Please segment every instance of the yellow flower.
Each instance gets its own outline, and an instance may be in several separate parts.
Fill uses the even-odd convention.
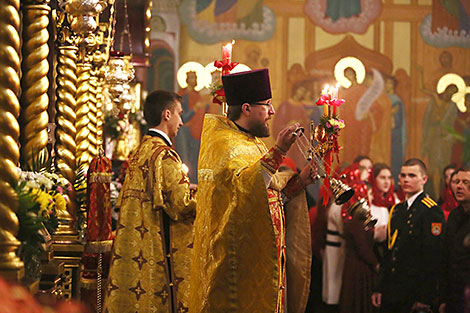
[[[65,199],[64,198],[61,194],[57,193],[54,197],[54,199],[56,206],[56,210],[59,211],[65,211],[66,209],[67,204]]]
[[[49,216],[49,213],[52,208],[53,203],[53,199],[51,195],[39,189],[33,188],[32,190],[31,188],[31,193],[37,202],[39,203],[40,207],[38,214],[39,215],[45,217]]]

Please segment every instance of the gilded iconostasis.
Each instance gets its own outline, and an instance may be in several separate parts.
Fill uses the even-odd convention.
[[[468,1],[412,0],[266,0],[250,1],[184,0],[177,4],[154,3],[152,20],[151,65],[147,80],[148,90],[159,88],[173,88],[183,95],[187,123],[179,136],[177,148],[190,169],[191,179],[196,179],[197,154],[203,115],[208,112],[219,112],[219,106],[212,103],[211,84],[219,75],[212,63],[221,58],[221,46],[234,40],[232,60],[253,69],[267,67],[270,72],[274,104],[277,112],[271,122],[272,136],[267,140],[272,143],[278,131],[287,125],[298,121],[308,130],[310,121],[318,122],[321,110],[315,103],[325,85],[339,85],[339,97],[347,100],[338,113],[347,125],[340,138],[340,161],[351,162],[357,155],[369,155],[374,161],[390,164],[396,176],[403,160],[409,157],[419,157],[426,161],[430,174],[429,191],[435,195],[440,187],[440,179],[443,168],[450,163],[460,164],[469,159],[470,105],[470,43],[470,5]],[[290,155],[299,167],[305,162],[300,153],[293,151]]]

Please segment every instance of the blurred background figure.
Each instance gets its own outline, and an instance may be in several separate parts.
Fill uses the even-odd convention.
[[[456,165],[450,164],[444,168],[443,173],[444,182],[438,202],[442,209],[446,220],[447,221],[450,212],[458,206],[458,203],[452,191],[450,182],[452,174],[456,171]]]

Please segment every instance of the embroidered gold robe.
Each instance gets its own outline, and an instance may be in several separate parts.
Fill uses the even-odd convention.
[[[120,196],[120,214],[116,237],[114,242],[108,284],[108,292],[104,312],[112,313],[143,312],[187,312],[189,293],[189,270],[192,247],[192,226],[196,203],[189,190],[189,180],[182,167],[182,163],[177,153],[160,138],[147,135],[132,157]]]
[[[239,130],[233,122],[222,116],[206,114],[203,127],[199,160],[199,177],[197,215],[195,223],[194,251],[191,270],[190,312],[195,313],[206,312],[283,312],[285,305],[284,301],[285,279],[285,224],[282,204],[279,191],[288,192],[285,188],[288,180],[291,185],[292,193],[299,193],[299,179],[290,179],[292,175],[283,180],[278,178],[275,174],[282,158],[272,148],[269,152],[263,142],[259,139]],[[267,191],[263,176],[263,172],[273,175],[270,187]],[[307,261],[301,264],[309,269],[300,272],[310,274],[310,265]],[[308,214],[305,205],[302,212],[308,220]],[[309,223],[308,228],[303,230],[309,236]],[[309,281],[309,277],[305,277],[305,281]],[[311,258],[311,252],[306,254]],[[309,283],[303,283],[308,288]],[[307,245],[311,246],[308,238]]]

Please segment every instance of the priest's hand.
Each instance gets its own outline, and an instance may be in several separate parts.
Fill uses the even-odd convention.
[[[295,131],[299,128],[300,124],[299,123],[295,123],[294,125],[287,127],[280,131],[278,135],[276,144],[278,148],[279,148],[283,151],[281,152],[287,153],[297,138],[297,135]]]
[[[313,160],[312,160],[303,168],[299,175],[301,179],[304,186],[306,186],[310,184],[315,180],[318,173],[318,169],[316,164],[315,164]]]

